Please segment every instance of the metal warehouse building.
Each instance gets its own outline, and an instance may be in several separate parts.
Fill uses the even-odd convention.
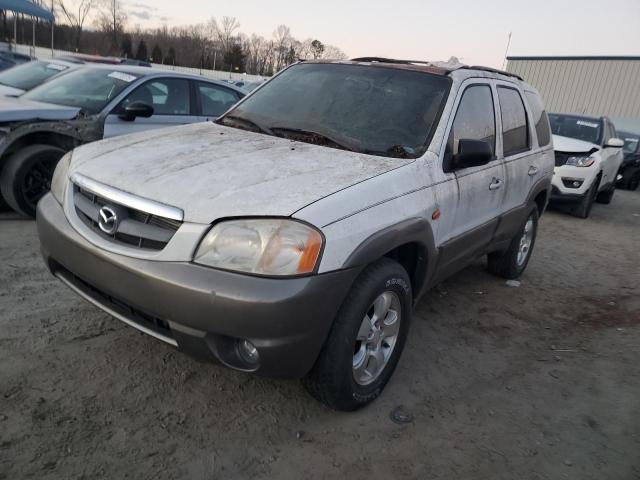
[[[540,91],[549,112],[577,113],[597,116],[604,115],[610,117],[618,128],[629,129],[640,132],[640,57],[531,57],[509,56],[507,70],[520,76]]]

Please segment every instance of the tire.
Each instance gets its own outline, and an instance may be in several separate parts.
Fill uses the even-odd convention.
[[[574,216],[585,219],[589,217],[594,202],[598,192],[600,181],[600,177],[597,177],[592,185],[579,204],[574,207],[571,211]]]
[[[48,145],[32,145],[19,150],[10,157],[4,165],[0,174],[0,191],[6,202],[14,211],[26,216],[35,217],[36,206],[41,197],[49,190],[51,181],[55,167],[60,159],[66,152],[62,149]]]
[[[626,183],[626,188],[631,191],[635,191],[638,187],[640,184],[640,171],[636,172],[634,172],[634,174],[630,177]]]
[[[0,193],[0,212],[4,212],[9,211],[11,210],[8,204],[6,203]]]
[[[407,272],[399,263],[387,258],[382,258],[366,268],[357,278],[339,311],[323,348],[313,368],[303,380],[303,384],[312,396],[332,409],[343,411],[354,411],[368,404],[378,397],[393,374],[404,346],[411,318],[412,300],[411,284]],[[376,331],[372,326],[378,324],[382,328]],[[386,319],[379,323],[380,316]]]
[[[488,269],[490,273],[503,278],[512,280],[517,278],[523,273],[527,266],[533,250],[537,233],[538,222],[539,216],[537,208],[533,207],[529,212],[527,218],[518,233],[512,240],[506,251],[500,252],[493,252],[488,255]]]
[[[615,183],[610,186],[604,191],[597,194],[596,199],[597,202],[603,204],[610,204],[614,195],[616,188],[616,187]]]

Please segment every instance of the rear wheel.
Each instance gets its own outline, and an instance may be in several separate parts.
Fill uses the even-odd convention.
[[[50,190],[53,173],[59,160],[66,152],[62,149],[48,145],[33,145],[22,149],[12,155],[5,164],[0,175],[0,192],[9,206],[17,212],[27,216],[34,217],[38,201]]]
[[[631,191],[635,191],[638,187],[640,184],[640,170],[637,171],[631,176],[626,183],[626,188]]]
[[[533,208],[530,212],[524,224],[519,232],[512,240],[507,250],[503,252],[493,252],[488,255],[488,269],[490,273],[508,279],[516,279],[523,273],[527,266],[535,243],[539,215],[537,208]]]
[[[387,258],[383,258],[365,269],[354,283],[337,316],[322,351],[310,373],[303,380],[303,384],[314,397],[331,408],[343,411],[353,411],[369,403],[379,396],[394,371],[404,346],[411,316],[412,297],[409,279],[406,271],[400,264]]]

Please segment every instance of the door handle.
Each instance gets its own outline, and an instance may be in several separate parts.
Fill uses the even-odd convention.
[[[502,180],[495,177],[494,177],[490,185],[489,186],[489,190],[496,190],[502,187],[503,182]]]
[[[532,166],[529,167],[528,174],[529,176],[533,176],[537,174],[538,173],[538,169],[537,167],[532,165]]]

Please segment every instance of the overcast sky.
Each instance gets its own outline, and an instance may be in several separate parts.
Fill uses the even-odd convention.
[[[279,24],[287,25],[297,39],[316,38],[340,48],[351,57],[370,55],[412,59],[445,60],[454,55],[466,63],[501,67],[509,31],[513,32],[510,55],[640,55],[640,0],[534,0],[494,0],[490,2],[478,0],[318,0],[311,2],[288,0],[229,0],[223,1],[201,0],[126,0],[130,25],[153,26],[165,24],[169,26],[203,22],[210,17],[235,16],[241,24],[240,31],[248,34],[256,33],[268,38]]]

